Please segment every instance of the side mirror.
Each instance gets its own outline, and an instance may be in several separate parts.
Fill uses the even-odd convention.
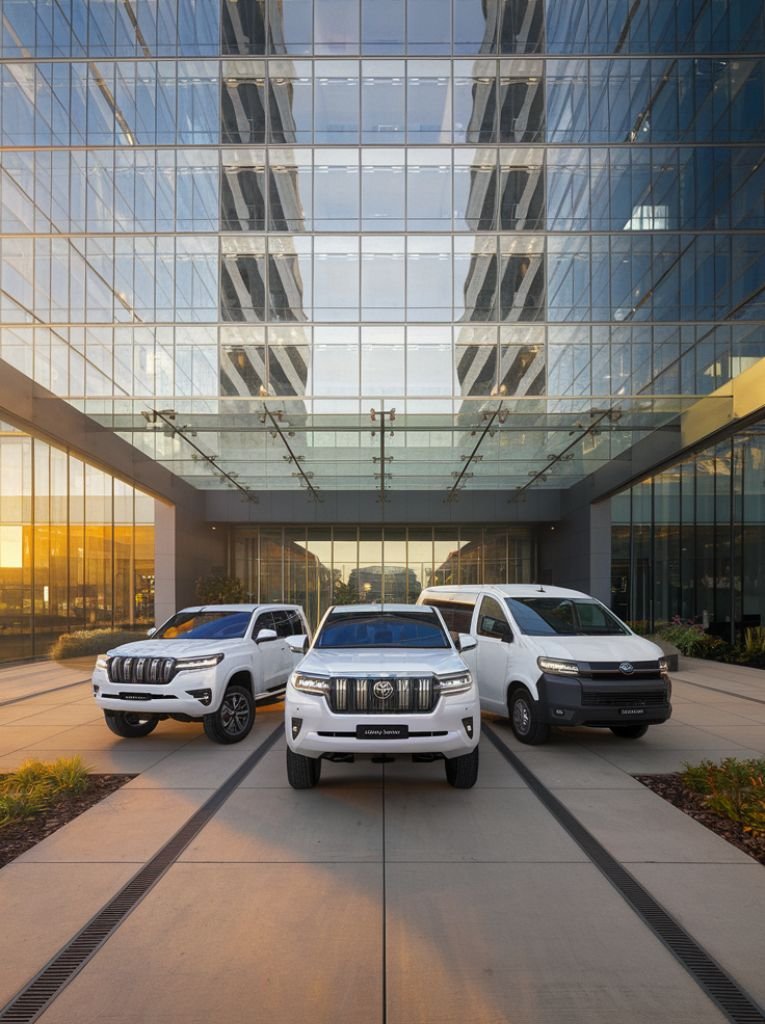
[[[457,646],[459,651],[463,652],[477,648],[477,639],[469,634],[459,633]]]
[[[152,637],[157,631],[157,627],[150,627],[146,632],[147,637]]]
[[[287,637],[286,638],[286,642],[292,653],[299,654],[305,654],[309,645],[309,639],[307,635],[292,635]]]
[[[278,635],[275,630],[266,628],[261,628],[258,633],[255,642],[259,644],[263,642],[269,642],[278,639]]]

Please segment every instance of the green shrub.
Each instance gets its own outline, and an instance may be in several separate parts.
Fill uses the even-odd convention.
[[[691,790],[703,796],[704,802],[710,809],[736,823],[745,831],[765,832],[765,758],[741,760],[729,756],[718,764],[705,760],[695,765],[685,763],[682,775],[683,782]]]
[[[55,798],[64,794],[79,795],[88,788],[88,770],[78,755],[48,763],[32,760],[26,761],[14,772],[0,779],[0,826],[28,819],[46,809]]]
[[[80,630],[64,634],[57,639],[50,649],[50,657],[57,660],[88,656],[96,656],[122,644],[136,641],[146,634],[144,630],[131,631],[104,629]]]
[[[245,596],[243,583],[237,578],[217,575],[212,575],[205,577],[198,578],[195,583],[197,598],[204,604],[235,604],[244,602]]]
[[[699,625],[686,625],[677,624],[664,627],[659,630],[659,635],[677,648],[684,656],[710,659],[722,661],[729,660],[732,652],[730,645],[719,637],[708,633]]]

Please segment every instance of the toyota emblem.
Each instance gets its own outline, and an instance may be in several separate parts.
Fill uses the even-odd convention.
[[[619,666],[620,672],[625,675],[631,675],[634,671],[634,667],[632,663],[626,662],[622,662]]]
[[[388,680],[378,680],[373,687],[374,696],[381,700],[387,700],[393,695],[394,691],[393,684]]]

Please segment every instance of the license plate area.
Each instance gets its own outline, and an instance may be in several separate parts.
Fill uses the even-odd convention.
[[[370,740],[406,739],[409,735],[408,729],[408,725],[402,724],[367,724],[357,725],[356,730],[356,738]]]
[[[620,715],[626,717],[639,717],[645,714],[645,708],[620,708]]]

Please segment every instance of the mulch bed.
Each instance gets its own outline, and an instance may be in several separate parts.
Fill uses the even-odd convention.
[[[123,774],[89,775],[89,783],[87,791],[80,795],[61,795],[43,812],[27,820],[0,827],[0,867],[2,867],[72,820],[119,788],[136,776]]]
[[[685,786],[679,773],[656,775],[635,775],[638,781],[741,850],[760,863],[765,865],[765,832],[747,833],[736,823],[706,807],[703,796],[692,791]]]

